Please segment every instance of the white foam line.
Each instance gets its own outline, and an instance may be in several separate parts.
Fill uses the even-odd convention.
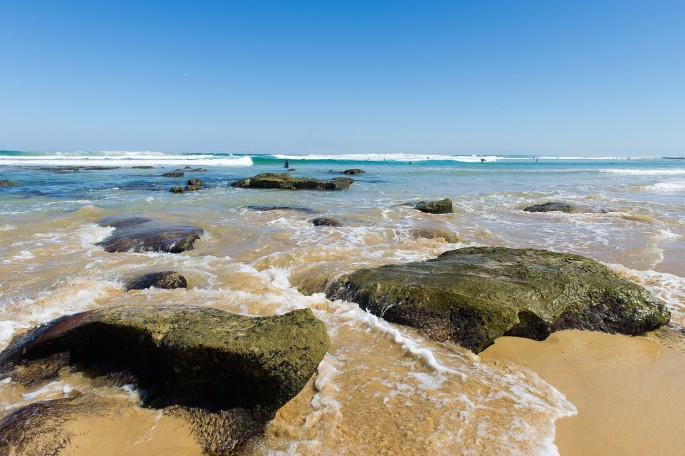
[[[48,158],[44,156],[34,156],[32,157],[0,157],[0,165],[17,166],[121,166],[125,167],[139,165],[182,165],[231,166],[253,166],[252,158],[248,157],[217,158],[213,156],[163,156],[141,157],[121,157],[117,156],[107,157],[58,156]]]

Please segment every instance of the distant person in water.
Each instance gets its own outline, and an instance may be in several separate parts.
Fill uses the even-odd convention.
[[[481,158],[480,160],[481,162],[485,162],[486,161],[485,158]]]
[[[283,167],[285,168],[289,168],[289,163],[288,159],[285,159],[285,161]]]

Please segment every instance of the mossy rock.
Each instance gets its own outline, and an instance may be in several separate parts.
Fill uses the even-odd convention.
[[[330,217],[317,217],[311,220],[311,221],[314,226],[341,227],[345,225],[342,222],[334,218]]]
[[[331,191],[348,189],[354,181],[353,179],[341,177],[328,180],[324,180],[311,178],[295,177],[287,173],[263,173],[250,178],[243,179],[235,182],[233,186],[241,188],[276,189],[297,190],[324,190]]]
[[[338,279],[329,286],[326,295],[332,299],[345,299],[357,303],[363,308],[389,321],[416,327],[433,340],[455,342],[477,353],[492,344],[497,337],[508,335],[544,340],[551,332],[566,329],[582,329],[634,335],[656,329],[668,323],[670,314],[664,303],[643,288],[621,278],[600,263],[582,256],[531,249],[514,249],[499,247],[474,247],[449,251],[432,260],[360,270]]]
[[[187,280],[180,273],[173,271],[164,271],[160,272],[157,272],[145,274],[134,278],[127,283],[126,288],[127,291],[134,290],[140,290],[150,288],[170,289],[183,288],[187,288]]]
[[[165,177],[183,177],[185,173],[181,172],[166,172],[168,173],[164,173],[160,176]]]
[[[453,208],[452,201],[448,198],[436,201],[421,201],[415,204],[414,208],[424,213],[438,214],[453,213]]]
[[[17,183],[9,180],[0,180],[0,188],[5,187],[16,187],[21,185]]]
[[[128,372],[134,375],[140,388],[146,391],[144,402],[149,405],[165,406],[175,404],[204,407],[213,410],[260,406],[275,410],[297,394],[313,374],[326,352],[329,341],[324,324],[314,316],[310,309],[303,309],[272,317],[253,317],[233,314],[217,309],[195,306],[163,305],[147,305],[106,308],[62,317],[35,328],[13,341],[0,355],[0,372],[8,373],[16,366],[60,353],[68,353],[68,362],[72,365],[82,363],[104,373]]]
[[[174,225],[167,222],[159,221],[147,217],[137,216],[116,216],[105,218],[100,222],[100,226],[111,226],[116,228],[111,236],[96,244],[103,247],[108,252],[159,252],[180,253],[192,249],[194,242],[204,234],[204,229],[187,225]]]

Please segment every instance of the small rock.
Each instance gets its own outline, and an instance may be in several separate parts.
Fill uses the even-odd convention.
[[[586,212],[586,209],[582,207],[566,203],[560,202],[547,202],[542,204],[532,205],[524,208],[523,210],[527,212],[556,212],[573,213],[577,213]]]
[[[414,208],[424,213],[439,214],[452,213],[453,211],[452,201],[448,198],[436,201],[421,201],[415,204]]]
[[[151,273],[136,277],[127,283],[126,287],[126,291],[135,290],[140,290],[150,288],[170,289],[183,288],[187,288],[187,281],[182,275],[174,271],[164,271],[162,272]]]
[[[365,171],[361,169],[348,169],[343,171],[343,174],[350,175],[356,175],[365,173],[367,171]]]
[[[250,178],[243,179],[236,181],[233,185],[240,188],[276,189],[297,190],[321,190],[328,191],[348,189],[354,180],[350,178],[345,178],[341,177],[328,180],[324,180],[311,178],[302,178],[294,177],[287,173],[263,173]]]
[[[168,172],[162,174],[162,177],[174,177],[172,178],[179,177],[183,177],[185,173],[181,172]]]
[[[3,187],[16,187],[21,185],[17,183],[9,180],[0,180],[0,188]]]
[[[344,226],[343,223],[338,220],[334,218],[328,217],[317,217],[311,220],[311,221],[314,226],[322,226],[339,227]]]
[[[192,172],[207,172],[207,169],[203,168],[195,168],[197,169],[193,169]]]
[[[179,186],[175,186],[170,189],[171,194],[172,193],[184,193],[184,191],[183,187]]]
[[[149,165],[135,165],[137,166],[132,166],[132,169],[150,169],[154,168],[153,166]]]

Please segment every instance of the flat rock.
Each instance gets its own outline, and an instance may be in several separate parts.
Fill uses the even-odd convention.
[[[140,290],[150,288],[172,289],[181,288],[187,288],[187,281],[182,275],[174,271],[163,271],[161,272],[157,272],[145,274],[134,278],[127,282],[126,286],[126,290]]]
[[[566,329],[581,329],[633,335],[656,329],[668,323],[670,316],[665,304],[642,287],[622,279],[602,264],[581,256],[533,249],[512,249],[500,247],[472,247],[445,252],[434,260],[359,270],[339,278],[328,287],[326,294],[330,299],[345,299],[357,303],[363,308],[389,321],[416,327],[433,340],[455,342],[477,353],[493,343],[496,338],[505,335],[544,340],[551,332]]]
[[[9,180],[0,180],[0,188],[5,187],[14,187],[19,186],[21,185],[17,183]]]
[[[166,172],[168,173],[164,173],[160,176],[165,177],[183,177],[185,173],[181,172]]]
[[[453,211],[452,201],[448,198],[443,199],[435,201],[420,201],[414,205],[415,209],[425,213],[438,214],[452,213]]]
[[[547,202],[540,204],[532,205],[524,208],[523,210],[527,212],[553,212],[576,213],[609,213],[607,209],[599,207],[590,207],[577,205],[561,202]]]
[[[100,222],[100,226],[111,226],[116,228],[111,236],[96,244],[103,247],[107,252],[159,252],[180,253],[192,249],[194,242],[204,234],[204,229],[187,225],[174,225],[167,222],[155,220],[147,217],[135,216],[117,216],[105,218]]]
[[[291,206],[268,206],[250,205],[245,207],[251,210],[260,212],[275,211],[288,211],[299,212],[309,214],[313,214],[317,212],[316,210],[309,208],[305,207]]]
[[[330,191],[337,190],[347,190],[354,181],[350,178],[339,177],[328,180],[324,180],[311,178],[294,177],[287,173],[263,173],[250,178],[243,179],[235,182],[233,186],[241,188],[276,189],[299,190],[326,190]]]
[[[444,228],[438,227],[418,227],[411,230],[411,233],[414,238],[435,239],[435,240],[444,239],[445,242],[452,243],[464,242],[466,240],[464,238],[449,230]]]

